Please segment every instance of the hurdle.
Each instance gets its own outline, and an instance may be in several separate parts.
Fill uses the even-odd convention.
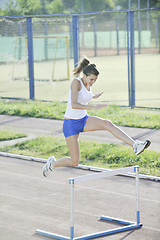
[[[71,195],[70,210],[70,237],[68,237],[45,231],[37,229],[36,232],[38,234],[52,238],[56,239],[67,240],[78,240],[91,239],[109,235],[122,232],[124,231],[136,229],[142,227],[142,223],[140,223],[140,219],[139,200],[139,166],[131,166],[133,167],[128,167],[114,170],[106,171],[98,173],[90,174],[67,179],[67,183],[70,184],[71,189],[70,191]],[[109,177],[117,175],[123,175],[124,173],[128,173],[131,172],[135,172],[136,186],[136,222],[132,222],[125,220],[102,215],[99,220],[110,221],[108,222],[118,223],[124,225],[124,226],[117,228],[100,232],[94,233],[91,234],[78,237],[74,237],[74,192],[75,184],[77,183],[84,182],[97,179]]]

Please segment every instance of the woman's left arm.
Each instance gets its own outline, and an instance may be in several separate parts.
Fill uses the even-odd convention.
[[[95,98],[95,99],[100,97],[103,93],[104,92],[100,92],[100,93],[93,94],[93,98]]]

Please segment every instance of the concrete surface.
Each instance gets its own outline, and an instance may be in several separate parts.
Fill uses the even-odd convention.
[[[62,235],[69,236],[70,218],[70,185],[65,182],[67,178],[88,174],[92,174],[92,172],[73,168],[61,168],[57,169],[46,178],[42,176],[42,171],[43,164],[19,159],[0,156],[0,240],[44,240],[51,239],[46,237],[36,234],[34,230],[39,229]],[[114,176],[114,177],[99,179],[77,184],[75,186],[75,236],[81,236],[85,234],[93,233],[110,229],[116,228],[117,224],[99,221],[100,215],[105,215],[119,218],[130,221],[136,221],[135,179],[130,177]],[[133,230],[100,238],[108,240],[159,240],[160,232],[160,183],[146,180],[140,180],[140,214],[143,227],[138,230]]]

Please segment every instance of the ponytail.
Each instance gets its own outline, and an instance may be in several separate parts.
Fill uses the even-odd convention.
[[[91,64],[88,58],[86,57],[84,57],[79,63],[77,67],[73,70],[73,75],[77,76],[78,75],[82,72],[87,76],[91,75],[92,74],[97,76],[99,75],[99,71],[97,69],[95,64]]]
[[[73,74],[74,76],[75,74],[75,76],[80,74],[83,70],[90,62],[88,58],[86,57],[84,57],[79,63],[77,67],[75,69],[74,67]]]

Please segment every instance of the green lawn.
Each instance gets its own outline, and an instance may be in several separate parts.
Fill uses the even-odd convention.
[[[139,155],[135,155],[132,149],[128,147],[120,145],[99,143],[95,142],[87,141],[84,142],[80,141],[81,160],[80,164],[89,165],[106,168],[118,168],[139,165],[140,169],[140,173],[153,175],[160,176],[160,153],[155,152],[150,150],[146,150],[146,151]],[[60,158],[64,156],[69,156],[69,151],[66,144],[64,139],[52,137],[38,137],[38,138],[11,146],[7,146],[0,149],[2,151],[19,154],[37,157],[46,158],[46,159],[50,156],[54,154],[55,158]]]
[[[110,105],[108,107],[97,111],[88,111],[88,115],[94,115],[111,120],[114,123],[121,126],[137,127],[144,128],[152,128],[160,129],[160,111],[156,110],[144,109],[135,108],[133,109],[125,107],[121,107]],[[62,120],[64,118],[64,114],[66,109],[66,102],[52,102],[30,101],[18,101],[0,100],[0,114],[14,115],[28,117],[46,118],[53,119],[58,119]]]
[[[0,130],[0,141],[5,141],[19,138],[26,137],[27,135],[23,133],[18,132],[14,130],[8,129],[2,129],[4,130]]]
[[[121,145],[105,144],[94,142],[86,142],[83,145],[80,141],[81,157],[81,164],[91,165],[99,167],[110,168],[118,168],[136,165],[140,165],[140,173],[149,174],[157,176],[160,176],[160,153],[148,150],[141,154],[136,156],[131,148]],[[160,129],[160,113],[158,110],[142,109],[132,109],[124,107],[112,106],[112,105],[98,111],[88,111],[89,115],[94,115],[109,119],[118,125],[124,126],[148,128],[153,128]],[[66,107],[66,103],[62,102],[51,102],[29,101],[20,101],[0,100],[0,114],[5,114],[12,115],[54,119],[63,119]],[[55,157],[59,158],[63,156],[70,155],[64,139],[49,137],[42,137],[30,141],[26,141],[12,146],[7,146],[0,148],[0,151],[45,158],[47,158],[54,153]],[[8,131],[8,133],[4,132],[0,132],[1,138],[3,140],[11,139],[13,137],[21,137],[14,132],[13,135]]]

